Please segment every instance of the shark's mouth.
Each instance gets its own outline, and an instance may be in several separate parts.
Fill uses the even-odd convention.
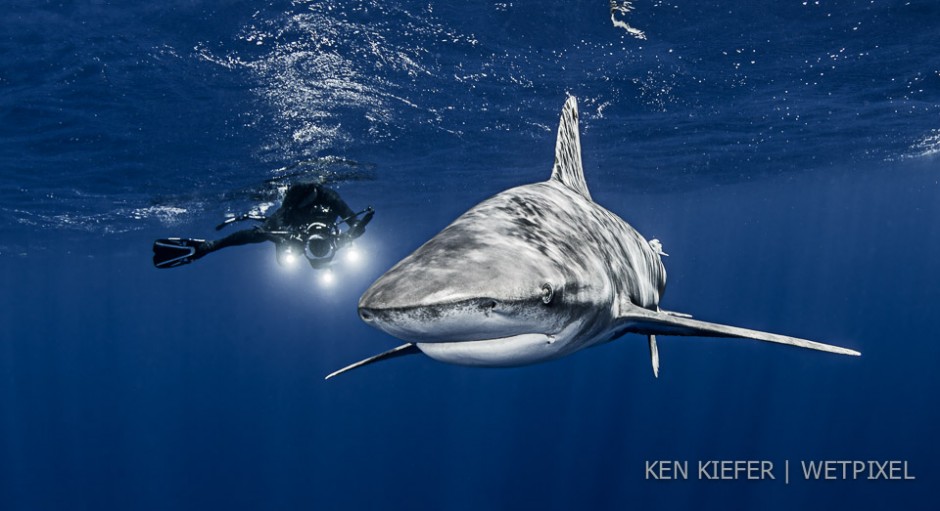
[[[551,329],[557,327],[544,311],[531,311],[528,307],[532,301],[499,300],[491,298],[475,298],[456,302],[404,307],[359,307],[359,316],[368,324],[400,339],[415,343],[431,343],[440,344],[502,341],[532,334],[532,330]]]
[[[428,356],[436,360],[454,364],[474,366],[505,367],[524,365],[551,359],[561,355],[562,343],[556,343],[556,336],[542,333],[527,333],[506,337],[471,341],[424,343],[416,343],[417,347]]]

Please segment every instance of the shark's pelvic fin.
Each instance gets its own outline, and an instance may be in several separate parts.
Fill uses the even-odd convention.
[[[656,340],[656,336],[651,333],[648,337],[648,342],[649,346],[654,377],[658,378],[659,366],[659,359],[658,346]]]
[[[342,368],[326,376],[325,379],[326,380],[343,373],[378,361],[413,354],[420,353],[420,351],[414,343],[407,343],[390,350],[365,359]]]
[[[591,199],[585,179],[582,166],[577,102],[575,97],[569,96],[563,108],[556,141],[555,158],[551,179],[558,181],[587,198]]]
[[[627,324],[627,331],[649,335],[664,335],[739,338],[745,338],[788,345],[846,355],[860,356],[860,352],[854,350],[798,338],[731,326],[707,322],[678,316],[673,313],[656,312],[636,307],[629,307],[619,318]]]

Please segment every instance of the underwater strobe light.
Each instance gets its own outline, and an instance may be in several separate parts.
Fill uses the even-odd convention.
[[[284,242],[277,245],[276,250],[276,260],[279,265],[287,269],[294,269],[301,253],[300,247],[293,246],[289,243]]]
[[[294,266],[296,262],[296,257],[288,247],[284,255],[284,262],[289,266]]]
[[[319,280],[320,284],[325,287],[330,287],[335,281],[335,277],[331,269],[326,269],[320,273]]]
[[[345,260],[346,262],[354,265],[359,263],[362,259],[362,254],[355,245],[349,245],[345,250]]]

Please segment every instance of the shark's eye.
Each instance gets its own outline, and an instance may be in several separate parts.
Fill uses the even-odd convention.
[[[553,298],[554,294],[554,290],[551,284],[546,283],[541,286],[541,298],[544,304],[550,304]]]

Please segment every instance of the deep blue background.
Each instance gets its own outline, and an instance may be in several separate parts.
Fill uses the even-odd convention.
[[[72,2],[11,2],[0,20],[0,509],[823,509],[932,509],[938,475],[938,328],[940,233],[940,12],[933,2],[638,2],[627,20],[649,37],[637,41],[610,23],[608,2],[521,2],[465,4],[350,2],[165,2],[136,5],[87,0]],[[473,204],[510,186],[548,178],[557,116],[567,92],[580,98],[585,169],[595,199],[665,246],[669,285],[662,306],[705,319],[816,339],[861,350],[857,359],[747,341],[662,338],[660,379],[652,378],[645,340],[635,335],[552,363],[508,370],[462,368],[415,357],[391,361],[323,382],[325,373],[398,343],[357,320],[355,302],[371,281]],[[278,187],[297,173],[330,181],[355,209],[371,203],[379,211],[361,243],[363,265],[341,264],[329,288],[308,268],[278,268],[270,245],[227,250],[186,268],[158,272],[149,264],[151,239],[168,235],[209,236],[222,215],[276,200]],[[646,481],[643,463],[656,460],[770,459],[779,465],[813,459],[907,460],[915,481],[740,482]]]

